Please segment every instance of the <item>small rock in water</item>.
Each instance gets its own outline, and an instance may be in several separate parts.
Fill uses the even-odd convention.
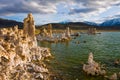
[[[83,41],[83,43],[86,43],[88,41]]]
[[[110,76],[109,80],[117,80],[117,74],[115,72],[114,74]]]
[[[75,79],[78,80],[80,79]]]
[[[114,62],[115,65],[118,65],[120,62],[119,58],[118,60],[117,58]]]
[[[87,73],[89,75],[95,76],[96,75],[105,75],[106,73],[106,71],[101,69],[101,68],[100,64],[94,61],[93,59],[93,55],[94,54],[90,53],[88,59],[88,64],[83,64],[83,71]]]

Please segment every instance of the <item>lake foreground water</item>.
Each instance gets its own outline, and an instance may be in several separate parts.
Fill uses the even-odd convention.
[[[52,71],[57,74],[61,77],[62,77],[62,80],[104,80],[104,78],[102,77],[92,77],[85,74],[82,69],[83,63],[86,63],[88,58],[89,53],[92,52],[94,56],[94,60],[97,62],[101,62],[100,63],[105,65],[107,73],[107,75],[110,75],[114,73],[115,71],[116,73],[120,72],[120,64],[116,66],[115,64],[114,66],[114,60],[119,59],[120,59],[120,32],[102,32],[101,34],[91,35],[85,34],[81,34],[81,36],[76,38],[69,42],[61,43],[53,43],[43,42],[39,42],[39,45],[43,47],[47,47],[50,48],[52,53],[55,58],[55,59],[50,60],[49,66],[51,70]],[[75,43],[78,42],[80,43]],[[57,78],[56,80],[58,80]]]

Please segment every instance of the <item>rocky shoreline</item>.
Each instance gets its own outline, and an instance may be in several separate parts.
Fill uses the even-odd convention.
[[[33,14],[28,14],[27,18],[24,19],[24,29],[19,31],[18,26],[16,26],[12,28],[4,28],[0,30],[0,73],[0,80],[49,80],[50,74],[49,76],[49,72],[44,62],[43,62],[45,58],[47,58],[51,56],[50,50],[47,48],[40,47],[37,45],[37,41],[35,35],[35,28],[34,21],[32,15]]]

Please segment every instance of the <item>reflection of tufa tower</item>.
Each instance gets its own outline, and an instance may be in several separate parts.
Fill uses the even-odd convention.
[[[27,18],[24,19],[24,26],[23,33],[28,36],[31,37],[33,37],[34,39],[35,35],[35,27],[33,18],[32,13],[29,13],[27,17]]]

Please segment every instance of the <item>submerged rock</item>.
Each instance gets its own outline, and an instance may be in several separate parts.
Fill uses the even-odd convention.
[[[120,61],[119,59],[116,59],[114,62],[115,65],[119,65]]]
[[[114,74],[110,76],[109,80],[117,80],[117,74],[115,72]]]

